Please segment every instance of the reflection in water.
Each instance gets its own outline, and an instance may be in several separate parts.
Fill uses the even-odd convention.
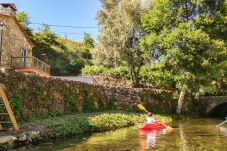
[[[221,121],[217,119],[191,119],[193,120],[182,121],[178,121],[175,123],[173,123],[175,128],[170,134],[167,130],[155,131],[142,131],[138,130],[138,127],[134,127],[107,132],[94,134],[90,136],[85,136],[82,138],[74,138],[53,143],[54,144],[42,144],[38,146],[33,146],[29,148],[23,149],[23,151],[142,151],[146,150],[169,151],[227,151],[227,124],[222,126],[218,129],[215,125]]]
[[[163,130],[139,130],[139,138],[140,146],[140,150],[143,150],[153,148],[155,147],[156,139],[162,135],[164,135],[168,132],[167,131],[166,129],[161,129]]]
[[[220,127],[220,131],[223,136],[227,136],[227,128],[226,128],[222,126]]]
[[[180,145],[181,147],[179,148],[183,148],[185,150],[189,150],[189,147],[186,145],[188,144],[186,138],[185,137],[184,128],[183,130],[183,126],[180,122],[179,127],[179,134],[181,141]]]

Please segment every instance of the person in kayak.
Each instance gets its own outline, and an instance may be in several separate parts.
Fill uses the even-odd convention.
[[[156,122],[156,121],[151,112],[148,112],[146,119],[147,117],[147,123],[151,123]]]

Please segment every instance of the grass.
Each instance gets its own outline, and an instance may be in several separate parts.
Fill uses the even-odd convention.
[[[71,136],[79,134],[87,133],[100,132],[104,131],[117,129],[120,128],[133,126],[143,122],[146,120],[146,114],[132,113],[114,112],[107,112],[103,113],[94,113],[80,114],[68,115],[52,116],[47,118],[43,120],[37,120],[33,122],[36,125],[42,126],[43,128],[48,129],[54,132],[56,136]],[[172,118],[169,116],[159,115],[155,114],[157,115],[154,115],[157,120],[168,123],[172,122]]]

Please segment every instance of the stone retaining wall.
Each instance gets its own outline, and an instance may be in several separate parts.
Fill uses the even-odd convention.
[[[94,84],[99,85],[113,87],[123,87],[132,88],[132,85],[130,81],[126,79],[120,79],[114,78],[107,76],[94,76],[95,81]]]
[[[151,89],[137,89],[129,88],[109,87],[98,85],[89,84],[73,81],[69,81],[58,79],[41,77],[30,74],[25,75],[25,74],[7,70],[8,71],[0,71],[0,82],[6,85],[8,94],[12,94],[16,93],[21,95],[21,100],[23,105],[26,109],[26,116],[32,113],[49,112],[72,112],[76,111],[87,112],[100,111],[112,109],[119,109],[124,110],[133,109],[137,108],[135,106],[138,101],[146,105],[151,111],[156,109],[167,112],[175,112],[176,101],[171,100],[171,93],[163,91]]]

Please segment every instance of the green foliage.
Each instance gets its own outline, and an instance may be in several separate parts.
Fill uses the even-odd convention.
[[[133,114],[113,113],[101,113],[103,114],[94,115],[96,114],[90,115],[77,115],[64,118],[58,117],[49,119],[46,124],[47,124],[49,128],[53,128],[57,133],[58,136],[67,136],[91,132],[101,132],[109,130],[114,130],[114,129],[132,126],[144,122],[145,120],[146,115],[144,113],[143,115],[137,114]],[[172,118],[167,116],[157,115],[154,117],[160,121],[165,122],[167,123],[172,122]]]
[[[51,129],[55,131],[58,137],[59,136],[70,136],[78,134],[87,133],[97,132],[101,132],[109,130],[114,130],[114,129],[132,126],[144,122],[146,118],[146,114],[135,114],[113,113],[97,113],[95,114],[83,114],[69,115],[57,117],[53,117],[43,120],[42,122],[46,127]],[[154,117],[160,121],[168,123],[172,122],[172,118],[168,116],[156,115]],[[39,120],[37,124],[41,121]]]
[[[17,121],[21,122],[25,120],[25,115],[23,114],[27,111],[26,110],[23,106],[21,100],[22,102],[22,95],[21,97],[20,93],[14,92],[16,93],[12,93],[8,95],[8,98],[10,105],[15,117],[16,117]],[[0,106],[0,111],[6,113],[7,113],[5,106]],[[4,116],[6,117],[1,117],[0,119],[4,121],[5,120],[9,120],[8,117],[9,116]],[[2,100],[1,101],[2,103]]]
[[[191,98],[191,101],[189,102],[188,109],[189,114],[193,116],[194,115],[203,115],[203,113],[199,112],[203,110],[200,110],[201,106],[201,104],[198,99],[194,98]]]
[[[77,75],[82,71],[80,70],[84,67],[84,63],[85,64],[83,60],[79,58],[79,59],[74,60],[72,63],[66,65],[65,68],[66,71],[66,75]]]
[[[5,145],[0,145],[0,150],[3,151],[7,151],[9,148],[9,144],[3,144]]]
[[[65,94],[64,97],[64,106],[65,104],[64,112],[67,113],[74,113],[78,111],[78,107],[77,106],[75,97],[70,94]]]
[[[89,124],[88,120],[84,117],[81,117],[73,121],[59,124],[60,125],[55,125],[54,128],[58,135],[61,136],[71,136],[76,134],[80,134],[88,131],[89,129]]]
[[[91,121],[91,126],[93,131],[102,131],[115,129],[123,127],[127,127],[135,125],[136,122],[132,115],[116,114],[103,114],[96,116],[92,118],[91,117],[90,123]]]
[[[141,82],[142,83],[147,84],[145,85],[155,87],[157,88],[170,89],[174,88],[174,82],[170,73],[171,72],[166,71],[162,71],[161,68],[160,64],[154,64],[152,65],[146,65],[142,67],[140,72]]]
[[[220,76],[224,78],[224,72],[226,69],[226,61],[227,57],[225,40],[226,40],[226,28],[225,15],[226,17],[226,1],[222,0],[217,2],[186,0],[181,1],[173,0],[157,0],[154,4],[154,9],[142,17],[142,25],[147,34],[141,41],[141,45],[147,52],[146,56],[152,54],[154,59],[159,62],[160,68],[159,72],[164,72],[165,74],[170,75],[171,85],[181,91],[181,97],[179,98],[178,105],[181,105],[185,95],[184,91],[193,95],[194,97],[216,89],[218,84],[221,80]],[[153,55],[158,54],[156,57]]]
[[[93,112],[96,111],[96,110],[92,96],[88,95],[90,94],[85,93],[86,95],[84,97],[83,111],[89,113],[89,112]]]
[[[91,76],[96,75],[104,75],[102,74],[106,73],[107,69],[105,67],[101,66],[97,66],[93,65],[94,66],[86,65],[82,70],[82,75],[87,76],[87,75]]]
[[[116,99],[115,96],[113,96],[107,101],[106,105],[106,109],[109,110],[113,110],[115,108],[114,103],[115,101],[116,103]]]
[[[106,74],[111,77],[118,78],[123,78],[130,79],[130,75],[129,70],[127,66],[120,66],[115,68],[114,68],[107,71]]]
[[[106,68],[102,66],[98,66],[94,65],[92,66],[89,65],[85,66],[82,70],[82,75],[86,76],[90,75],[89,76],[101,75],[106,76],[104,75],[109,76],[115,78],[124,78],[129,79],[130,77],[129,71],[128,67],[124,66],[120,66],[115,68],[109,69]]]
[[[85,33],[84,44],[62,38],[58,35],[53,32],[50,31],[50,27],[49,26],[44,24],[42,30],[39,32],[34,32],[29,28],[30,22],[28,15],[24,12],[18,12],[17,14],[17,18],[20,24],[25,30],[26,32],[32,40],[35,45],[35,48],[33,48],[33,56],[43,61],[51,66],[51,75],[78,75],[85,64],[90,64],[91,57],[90,48],[94,47],[94,43],[93,39],[91,39],[90,35]]]
[[[141,122],[145,122],[145,115],[128,114],[116,113],[104,113],[102,114],[94,115],[96,114],[87,115],[77,115],[64,118],[59,117],[48,119],[50,120],[45,121],[48,128],[52,128],[56,131],[58,136],[67,136],[84,133],[93,132],[100,132],[108,130],[113,130],[119,128],[132,126]],[[163,117],[162,115],[158,118]]]
[[[91,37],[90,34],[86,33],[84,33],[84,35],[83,42],[82,42],[85,47],[88,48],[93,48],[94,46],[94,41]]]
[[[12,109],[17,120],[21,121],[25,118],[24,114],[26,111],[26,110],[23,105],[22,102],[22,97],[20,93],[14,92],[16,93],[13,93],[9,94],[8,98],[10,103],[10,105]]]
[[[130,77],[134,86],[138,86],[139,82],[139,75],[140,67],[144,64],[144,60],[143,56],[144,54],[143,49],[140,49],[139,45],[139,41],[143,33],[141,26],[141,22],[140,18],[146,10],[143,6],[141,0],[130,0],[132,1],[124,0],[118,0],[120,1],[112,0],[107,1],[101,1],[101,8],[97,14],[97,19],[99,23],[100,27],[100,34],[98,38],[99,44],[94,50],[95,57],[93,63],[99,63],[95,65],[104,65],[108,67],[116,67],[120,64],[127,64],[129,71]]]
[[[20,24],[25,30],[27,34],[31,37],[32,37],[32,31],[29,27],[30,23],[29,16],[24,12],[17,12],[16,15],[16,17]]]
[[[103,102],[104,101],[98,100],[98,104],[99,110],[97,110],[101,112],[106,110],[106,106],[105,105]]]
[[[29,115],[27,117],[26,116],[24,120],[29,122],[33,122],[37,120],[41,120],[47,118],[55,118],[63,115],[66,113],[58,112],[48,112],[36,113],[36,112]]]

